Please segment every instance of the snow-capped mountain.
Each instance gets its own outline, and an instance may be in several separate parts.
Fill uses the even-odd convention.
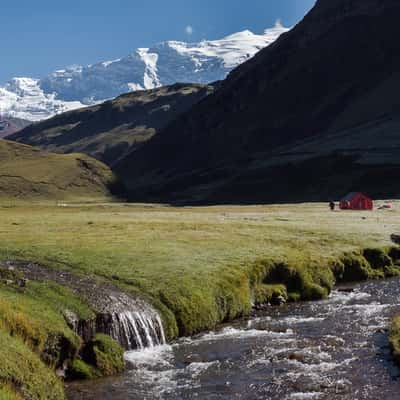
[[[32,121],[37,121],[45,119],[66,111],[82,107],[85,105],[78,101],[65,101],[54,92],[45,92],[41,87],[40,80],[28,78],[14,78],[3,87],[0,87],[0,115]]]
[[[207,83],[222,79],[234,68],[251,57],[260,50],[275,41],[280,35],[289,30],[278,23],[272,28],[267,30],[262,34],[255,34],[247,30],[242,32],[236,33],[219,40],[190,43],[174,41],[162,42],[150,48],[140,48],[128,56],[123,58],[87,66],[74,66],[59,70],[41,79],[15,78],[0,89],[0,114],[36,121],[45,119],[62,112],[109,99],[126,92],[145,89],[150,89],[179,82]]]

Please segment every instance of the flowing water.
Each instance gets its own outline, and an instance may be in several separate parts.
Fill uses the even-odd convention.
[[[89,383],[76,383],[69,386],[67,390],[69,400],[140,400],[163,399],[168,400],[267,399],[292,400],[315,399],[344,400],[400,400],[400,373],[391,360],[387,339],[387,330],[391,316],[400,312],[400,279],[355,285],[353,292],[335,291],[328,300],[272,308],[250,319],[236,322],[217,331],[190,338],[183,339],[169,346],[165,345],[127,353],[126,358],[130,366],[127,372],[121,376]]]
[[[103,333],[109,335],[119,342],[125,350],[140,350],[150,347],[165,345],[166,341],[160,316],[154,308],[144,300],[137,297],[132,297],[122,291],[118,288],[109,283],[102,283],[90,276],[77,276],[67,271],[52,270],[37,264],[9,261],[4,263],[0,263],[0,267],[7,269],[20,271],[26,279],[42,282],[51,281],[70,288],[75,294],[87,302],[96,314],[94,318],[82,320],[73,312],[66,310],[64,316],[71,329],[85,341],[92,339],[98,333]]]
[[[125,349],[130,350],[134,349],[141,350],[148,348],[165,345],[166,341],[162,323],[160,316],[156,313],[148,314],[140,312],[125,312],[111,314],[110,324],[106,324],[106,328],[101,331],[108,334],[122,345]]]

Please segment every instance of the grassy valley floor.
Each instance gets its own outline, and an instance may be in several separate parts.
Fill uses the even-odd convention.
[[[0,261],[31,261],[46,267],[81,274],[93,275],[108,281],[132,294],[145,298],[159,310],[163,318],[169,339],[213,328],[217,324],[249,313],[254,305],[272,302],[282,298],[293,300],[318,299],[328,295],[337,280],[347,281],[396,275],[400,272],[396,264],[400,256],[390,241],[390,235],[397,232],[400,221],[400,211],[350,212],[329,212],[327,204],[314,204],[241,207],[235,206],[193,208],[177,208],[155,205],[59,203],[28,203],[3,200],[0,204]],[[10,365],[0,368],[1,398],[59,399],[60,387],[52,383],[56,379],[52,370],[67,357],[49,345],[55,336],[66,338],[69,358],[77,354],[81,341],[66,325],[62,312],[67,308],[80,316],[90,315],[91,310],[65,288],[30,282],[24,290],[7,284],[6,276],[0,285],[0,329],[1,359],[7,357]],[[11,354],[21,354],[25,348],[26,369],[21,369],[18,380],[12,379],[14,364]],[[40,384],[54,388],[55,393],[41,392]],[[32,373],[40,370],[41,379]]]

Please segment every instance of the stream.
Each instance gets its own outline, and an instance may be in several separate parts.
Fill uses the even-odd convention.
[[[248,319],[222,326],[219,330],[190,338],[184,338],[172,344],[133,352],[125,353],[129,368],[124,375],[92,382],[73,383],[67,386],[67,400],[150,400],[154,399],[177,400],[263,399],[296,400],[320,399],[339,400],[400,400],[400,372],[391,359],[387,331],[392,316],[400,313],[400,278],[387,281],[375,281],[353,285],[349,291],[334,290],[330,298],[322,301],[293,304],[271,308]]]

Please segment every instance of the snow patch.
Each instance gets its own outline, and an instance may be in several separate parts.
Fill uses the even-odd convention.
[[[150,53],[148,48],[140,48],[137,52],[146,65],[143,82],[145,89],[152,89],[161,86],[161,84],[157,75],[158,70],[157,69],[158,54],[154,53]]]

